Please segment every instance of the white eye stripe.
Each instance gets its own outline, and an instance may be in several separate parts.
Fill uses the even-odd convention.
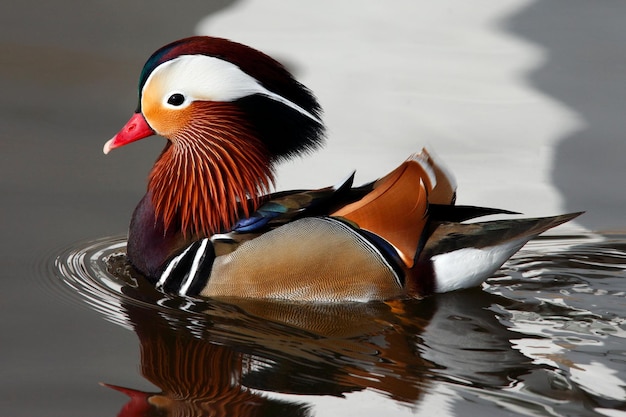
[[[265,88],[254,78],[244,72],[237,66],[227,61],[214,57],[202,55],[182,55],[158,66],[149,76],[144,84],[143,91],[156,88],[164,103],[170,108],[180,108],[195,100],[231,102],[250,95],[260,94],[285,105],[321,124],[321,120],[311,113],[289,100]],[[170,96],[175,93],[183,94],[185,101],[183,105],[177,106],[167,103]]]
[[[288,106],[313,120],[318,123],[322,125],[322,121],[319,118],[292,102],[279,95],[272,92],[266,89],[259,85],[265,92],[258,92],[272,99]]]

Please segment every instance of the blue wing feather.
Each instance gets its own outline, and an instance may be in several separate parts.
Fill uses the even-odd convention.
[[[327,215],[331,210],[330,208],[340,204],[345,204],[345,200],[350,198],[354,176],[354,172],[344,180],[335,186],[315,190],[309,190],[275,194],[249,217],[240,219],[230,231],[240,233],[259,233],[269,228],[278,226],[301,217],[320,215]],[[359,189],[355,189],[353,198],[360,197]]]

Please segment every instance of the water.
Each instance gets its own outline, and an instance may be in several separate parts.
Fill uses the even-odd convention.
[[[153,289],[126,264],[124,238],[107,238],[66,250],[50,266],[57,294],[89,306],[109,321],[133,331],[138,336],[139,370],[144,379],[155,387],[111,387],[135,398],[124,406],[122,415],[137,407],[148,410],[146,415],[160,415],[164,407],[170,415],[275,415],[312,416],[335,415],[431,415],[537,415],[541,416],[616,415],[626,411],[626,302],[626,239],[622,236],[571,235],[533,240],[481,288],[429,297],[423,300],[322,305],[246,300],[207,300],[165,295]]]
[[[90,300],[59,279],[51,262],[64,246],[99,237],[125,233],[132,210],[145,190],[147,173],[164,143],[156,137],[103,157],[101,147],[128,118],[136,105],[137,76],[148,55],[166,42],[203,32],[256,45],[286,63],[320,97],[330,129],[327,150],[289,164],[278,176],[280,189],[327,186],[357,168],[357,183],[377,178],[423,145],[431,145],[459,178],[459,204],[489,205],[541,216],[586,209],[578,224],[589,230],[625,230],[626,169],[624,57],[626,53],[625,2],[593,2],[578,0],[543,0],[399,2],[292,2],[261,0],[188,0],[182,8],[164,0],[145,2],[24,1],[13,2],[1,12],[0,116],[0,236],[0,417],[106,417],[118,415],[128,398],[97,383],[101,381],[149,392],[162,390],[142,376],[141,341],[123,303],[146,306],[120,294],[124,280],[75,279],[78,290],[92,293]],[[356,372],[378,358],[367,350],[351,361],[358,346],[313,349],[305,341],[287,347],[277,360],[308,355],[295,377],[321,366],[319,357],[336,364],[349,361],[354,368],[335,378],[354,389],[343,396],[292,394],[320,415],[469,415],[549,413],[592,415],[600,409],[623,408],[622,279],[617,268],[605,268],[606,263],[619,264],[618,257],[590,260],[584,256],[623,252],[621,235],[602,242],[585,238],[587,253],[576,253],[577,264],[561,268],[563,283],[551,281],[553,241],[537,252],[548,263],[535,270],[532,263],[492,279],[483,290],[446,295],[407,307],[413,323],[422,320],[424,330],[414,329],[418,356],[431,365],[415,365],[415,354],[387,362],[388,370],[403,361],[425,378],[409,377],[406,389],[422,386],[416,401],[392,399],[389,388],[356,389],[387,374]],[[218,346],[246,345],[269,325],[251,311],[232,322],[224,321],[204,332]],[[156,321],[174,323],[180,308],[194,311],[184,303],[176,308],[167,303]],[[277,320],[267,334],[278,334],[282,343],[295,326]],[[363,346],[379,346],[402,328],[402,322],[371,342],[363,335]],[[319,372],[304,385],[318,385],[340,372],[331,366],[328,373]],[[382,320],[393,324],[404,316],[395,310]],[[261,344],[254,353],[263,359],[270,349]],[[362,382],[350,386],[348,376]],[[487,356],[480,345],[493,349]]]

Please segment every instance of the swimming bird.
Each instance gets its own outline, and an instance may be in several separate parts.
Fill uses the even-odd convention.
[[[353,186],[353,175],[333,186],[312,190],[271,192],[277,162],[308,153],[323,145],[325,134],[320,105],[310,90],[296,80],[280,63],[258,50],[226,39],[197,36],[174,41],[151,54],[139,76],[139,101],[134,114],[122,129],[104,145],[104,153],[146,137],[158,134],[168,140],[151,170],[146,193],[134,211],[129,228],[127,255],[131,265],[162,291],[188,296],[261,298],[324,302],[361,301],[413,298],[480,285],[531,238],[580,214],[576,213],[544,218],[498,220],[466,223],[471,219],[486,215],[513,213],[505,210],[455,205],[456,182],[442,162],[426,149],[414,154],[386,176],[361,186]]]

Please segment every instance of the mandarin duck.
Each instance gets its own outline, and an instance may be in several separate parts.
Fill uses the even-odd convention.
[[[325,140],[320,106],[313,94],[274,59],[250,47],[221,38],[197,36],[179,40],[162,47],[150,56],[140,74],[138,108],[123,128],[104,145],[104,152],[156,134],[168,139],[149,176],[147,192],[132,214],[126,252],[131,265],[164,292],[190,296],[219,297],[244,297],[327,302],[384,300],[425,296],[479,285],[527,242],[546,230],[577,217],[580,213],[540,218],[465,222],[484,215],[514,213],[505,210],[455,205],[456,185],[454,178],[437,158],[426,150],[416,153],[383,178],[361,186],[353,186],[353,175],[334,186],[313,190],[298,190],[269,193],[277,162],[317,149]]]

